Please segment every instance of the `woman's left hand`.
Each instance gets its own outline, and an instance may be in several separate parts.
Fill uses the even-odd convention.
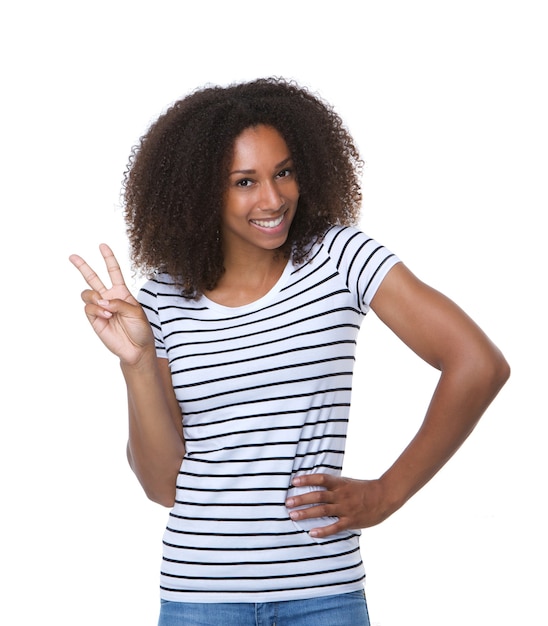
[[[300,475],[294,478],[292,484],[296,487],[314,486],[322,488],[302,495],[292,496],[286,500],[287,509],[291,509],[290,516],[294,521],[326,517],[338,517],[338,522],[322,527],[313,528],[310,532],[311,536],[321,538],[349,529],[359,529],[373,526],[383,521],[393,513],[395,509],[391,510],[387,505],[384,490],[380,480],[359,480],[319,473],[315,474]],[[295,510],[296,507],[306,506],[309,508]]]

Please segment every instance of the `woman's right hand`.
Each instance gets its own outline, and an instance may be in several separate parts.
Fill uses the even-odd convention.
[[[132,295],[126,285],[119,265],[110,247],[101,243],[100,248],[112,286],[107,288],[93,269],[79,255],[70,255],[69,260],[80,272],[90,288],[82,292],[82,299],[85,304],[85,313],[92,327],[108,349],[120,358],[123,365],[138,365],[145,354],[154,355],[154,340],[150,326],[142,307]]]

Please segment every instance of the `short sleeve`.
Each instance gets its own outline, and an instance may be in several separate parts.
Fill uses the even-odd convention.
[[[357,229],[349,227],[334,227],[328,234],[324,243],[328,246],[329,255],[337,267],[337,270],[350,292],[355,295],[357,305],[364,315],[369,311],[371,302],[378,288],[389,271],[393,266],[400,262],[399,258],[387,248],[374,239]]]
[[[157,282],[150,280],[143,285],[138,294],[137,299],[142,306],[152,329],[155,341],[156,355],[161,358],[167,358],[167,354],[164,341],[162,327],[158,309],[158,301]]]

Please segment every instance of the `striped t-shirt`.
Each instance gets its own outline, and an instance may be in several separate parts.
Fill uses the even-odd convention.
[[[299,473],[341,473],[350,402],[356,338],[362,320],[381,281],[398,259],[381,245],[354,228],[333,226],[313,248],[307,262],[296,267],[290,260],[281,278],[267,295],[242,307],[224,307],[203,297],[197,300],[184,299],[166,274],[146,282],[139,295],[154,332],[158,356],[169,359],[174,389],[181,408],[186,450],[177,481],[176,499],[164,533],[160,596],[166,600],[186,602],[262,602],[308,598],[357,590],[363,587],[364,571],[359,549],[359,530],[351,530],[319,540],[308,535],[309,529],[334,522],[330,518],[293,522],[285,505],[286,497],[303,492],[291,487],[292,478]]]

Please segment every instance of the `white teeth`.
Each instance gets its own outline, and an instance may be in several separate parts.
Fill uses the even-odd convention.
[[[280,217],[274,220],[251,220],[253,223],[261,227],[266,228],[274,228],[278,226],[282,222],[284,215],[281,215]]]

